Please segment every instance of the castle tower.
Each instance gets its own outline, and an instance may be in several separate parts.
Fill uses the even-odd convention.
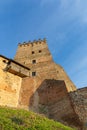
[[[40,72],[40,71],[44,71],[42,69],[49,63],[53,62],[51,54],[46,43],[46,39],[42,40],[40,40],[26,43],[20,44],[18,45],[18,49],[16,54],[14,60],[28,67],[30,67],[30,68],[32,72],[31,71],[31,76],[37,76],[35,75],[39,76]]]
[[[42,81],[46,79],[50,79],[63,80],[65,81],[66,85],[68,91],[72,91],[76,90],[76,87],[75,86],[69,78],[63,69],[60,65],[55,64],[52,58],[52,56],[48,48],[46,41],[46,39],[42,40],[40,40],[26,43],[24,42],[23,44],[19,44],[18,47],[16,55],[15,54],[14,60],[30,68],[31,72],[30,71],[30,76],[33,78],[37,77],[41,79]]]
[[[32,68],[33,65],[49,61],[52,61],[52,57],[48,49],[48,47],[46,43],[46,39],[42,40],[35,41],[35,40],[32,42],[28,41],[30,42],[26,43],[25,42],[22,44],[19,43],[17,52],[15,56],[14,60],[18,61],[23,64],[29,67],[30,65]]]

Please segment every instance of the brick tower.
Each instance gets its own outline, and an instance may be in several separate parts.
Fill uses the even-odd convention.
[[[17,53],[16,54],[14,58],[14,60],[30,68],[30,70],[31,68],[30,77],[34,78],[37,77],[41,79],[42,80],[49,79],[64,80],[66,84],[66,85],[68,91],[72,91],[76,90],[76,87],[75,86],[69,78],[62,67],[59,65],[55,64],[52,58],[52,56],[48,48],[46,41],[46,39],[41,40],[39,39],[40,40],[26,43],[25,42],[21,44],[18,45]]]
[[[87,102],[87,88],[81,89],[82,90],[77,90],[75,86],[66,73],[62,67],[54,62],[51,54],[48,48],[47,44],[46,39],[35,41],[26,43],[18,44],[18,48],[15,56],[14,59],[10,59],[4,56],[0,55],[0,76],[1,74],[0,81],[0,105],[8,106],[13,107],[31,110],[38,113],[42,113],[43,114],[49,118],[56,120],[69,125],[69,126],[73,126],[82,130],[82,126],[87,122]]]

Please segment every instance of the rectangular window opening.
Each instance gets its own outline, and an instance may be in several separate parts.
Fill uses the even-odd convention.
[[[32,55],[33,54],[36,52],[32,51]]]
[[[32,75],[33,77],[36,76],[36,72],[32,72]]]
[[[40,53],[43,51],[39,50],[39,54]]]
[[[32,64],[36,64],[36,60],[32,60]]]

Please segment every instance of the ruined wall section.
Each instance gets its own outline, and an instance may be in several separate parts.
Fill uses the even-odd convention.
[[[37,90],[39,98],[39,112],[42,113],[43,113],[48,116],[48,117],[61,122],[65,124],[70,126],[79,128],[81,125],[81,123],[79,119],[72,106],[70,98],[69,98],[65,83],[63,82],[65,81],[59,80],[45,80]]]
[[[7,65],[6,66],[6,62],[8,62],[8,60],[7,60],[2,57],[0,57],[0,105],[2,106],[17,107],[19,98],[19,93],[21,86],[22,79],[19,77],[15,75],[8,72],[4,71],[4,67],[5,69]]]
[[[35,112],[43,114],[48,117],[55,120],[59,121],[67,125],[70,125],[74,127],[80,127],[81,125],[81,124],[77,115],[74,110],[72,106],[71,101],[68,95],[68,90],[67,92],[66,86],[64,82],[64,81],[57,80],[51,79],[46,79],[42,81],[41,80],[39,77],[36,77],[32,78],[24,78],[22,83],[22,87],[20,93],[19,104],[19,108],[29,109],[34,111]]]
[[[75,111],[78,115],[80,120],[83,124],[84,128],[86,126],[87,129],[87,87],[84,88],[80,89],[77,90],[77,91],[69,93],[73,106]]]

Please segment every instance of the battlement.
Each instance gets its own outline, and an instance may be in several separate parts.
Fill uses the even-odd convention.
[[[31,42],[32,41],[20,43],[19,42],[16,54],[14,58],[14,60],[22,64],[27,66],[28,67],[32,66],[32,68],[34,64],[34,67],[36,63],[46,62],[48,61],[52,61],[52,57],[48,48],[47,42],[45,38],[43,40],[39,39],[40,40],[35,40]]]
[[[39,39],[37,40],[31,41],[20,43],[18,43],[19,48],[20,47],[31,46],[32,46],[32,47],[37,45],[46,43],[46,38],[42,39],[44,40]]]

